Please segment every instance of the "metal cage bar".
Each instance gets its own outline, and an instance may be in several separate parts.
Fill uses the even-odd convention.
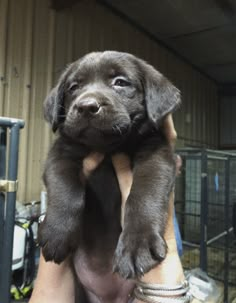
[[[10,303],[11,272],[14,228],[15,210],[17,183],[18,154],[19,148],[19,141],[20,129],[24,127],[24,120],[5,118],[0,117],[1,140],[0,153],[1,168],[0,171],[0,198],[1,196],[0,204],[0,224],[1,228],[0,237],[0,303]],[[8,133],[9,135],[9,146],[8,157],[6,156],[7,150],[7,145]],[[6,178],[6,159],[8,158],[7,180]]]
[[[207,153],[204,149],[202,152],[201,159],[202,163],[201,164],[201,199],[200,226],[200,234],[201,232],[200,241],[200,267],[203,271],[207,272],[207,239],[208,217],[207,219],[208,213],[207,192]]]
[[[225,248],[226,246],[225,255],[225,261],[224,280],[224,285],[226,285],[228,286],[229,266],[229,232],[228,232],[230,227],[229,224],[229,214],[230,194],[230,181],[229,183],[230,177],[230,158],[225,161],[225,207],[224,205],[225,211],[224,215],[225,217],[225,226],[224,226],[226,234],[225,237]],[[228,301],[228,290],[226,286],[224,289],[224,302],[227,303]]]

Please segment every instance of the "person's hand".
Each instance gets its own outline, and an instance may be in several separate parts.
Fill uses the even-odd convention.
[[[177,137],[177,133],[175,129],[173,119],[172,114],[167,115],[167,116],[163,122],[162,128],[168,140],[172,147],[174,148]]]
[[[104,159],[104,155],[100,153],[96,152],[92,153],[90,153],[83,161],[83,174],[85,178],[88,178],[89,176],[97,167],[102,161]]]

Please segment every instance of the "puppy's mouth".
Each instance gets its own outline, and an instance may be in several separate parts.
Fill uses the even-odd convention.
[[[78,136],[89,136],[90,133],[94,135],[97,134],[98,136],[98,134],[106,136],[107,135],[111,136],[113,135],[119,137],[120,135],[120,137],[124,136],[129,133],[130,127],[128,124],[124,125],[114,124],[109,127],[99,127],[99,126],[88,123],[88,125],[83,127],[77,128]]]
[[[130,119],[118,119],[114,118],[114,119],[111,118],[107,120],[105,119],[89,119],[69,120],[64,123],[62,131],[68,136],[77,141],[90,146],[93,145],[95,146],[98,145],[108,146],[112,144],[118,144],[122,142],[128,135],[130,131]]]
[[[103,130],[104,134],[116,135],[117,136],[122,136],[122,137],[128,134],[130,130],[130,124],[126,124],[118,125],[120,124],[115,124],[110,128],[112,129]]]

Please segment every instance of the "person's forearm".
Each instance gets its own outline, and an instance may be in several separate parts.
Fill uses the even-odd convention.
[[[168,242],[167,240],[168,251],[167,255],[164,261],[155,268],[143,276],[141,280],[147,283],[164,284],[173,285],[178,284],[184,281],[185,277],[184,276],[183,270],[177,251],[178,250],[172,247],[176,246],[175,241],[175,240],[169,240]]]
[[[29,302],[30,303],[50,303],[54,302],[61,303],[74,303],[75,298],[74,297],[74,283],[73,274],[71,270],[70,266],[68,266],[68,261],[65,261],[59,265],[52,262],[45,262],[45,261],[42,255],[40,258],[39,271],[38,269],[37,279],[35,284],[33,293]]]
[[[181,263],[177,253],[170,254],[168,253],[165,260],[159,265],[155,268],[143,276],[141,280],[142,281],[146,283],[157,284],[163,284],[171,286],[173,286],[181,284],[185,279]],[[144,302],[137,299],[135,299],[134,303],[142,303]],[[169,248],[169,243],[167,243],[167,244]]]
[[[140,280],[146,283],[161,284],[169,285],[173,286],[182,283],[185,279],[183,269],[178,255],[176,242],[175,237],[173,221],[174,199],[174,195],[172,192],[170,200],[169,218],[167,224],[165,234],[165,238],[168,248],[168,252],[166,257],[164,261],[153,269],[144,275]],[[135,303],[141,303],[143,302],[136,299]]]

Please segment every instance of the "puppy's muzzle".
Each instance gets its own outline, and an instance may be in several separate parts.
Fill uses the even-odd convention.
[[[100,105],[95,98],[91,97],[87,98],[84,98],[76,103],[75,105],[74,103],[73,110],[76,112],[80,115],[86,115],[93,116],[99,113],[101,107]]]

